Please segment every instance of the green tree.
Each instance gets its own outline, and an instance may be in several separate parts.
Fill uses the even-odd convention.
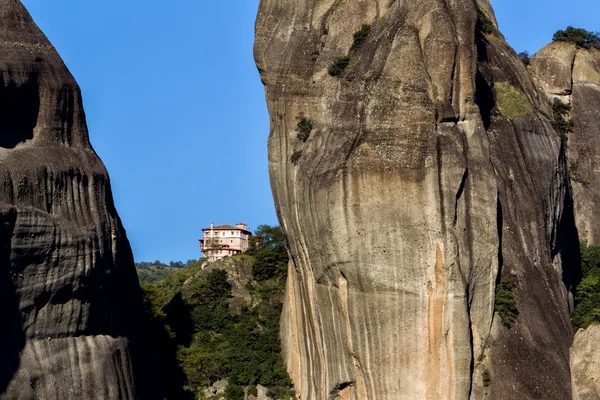
[[[191,318],[197,330],[218,330],[226,327],[229,319],[229,305],[228,300],[231,295],[232,286],[227,280],[227,272],[223,270],[218,269],[210,271],[206,276],[202,275],[193,279],[188,285],[186,289],[186,296],[185,300],[187,304],[191,309]]]
[[[576,288],[575,301],[575,308],[572,319],[573,323],[575,329],[584,328],[588,327],[591,323],[600,323],[600,246],[588,245],[582,241],[580,245],[581,257],[581,267],[582,279]]]
[[[504,326],[510,328],[512,323],[515,321],[519,313],[514,292],[516,285],[516,278],[506,275],[508,276],[503,276],[497,284],[495,292],[495,298],[494,311],[499,315]]]
[[[258,273],[264,273],[263,280],[253,279],[247,284],[253,299],[241,310],[230,306],[233,288],[226,271],[215,269],[201,270],[202,261],[176,271],[163,280],[154,284],[143,284],[146,312],[151,318],[161,357],[161,364],[175,398],[188,399],[190,395],[198,396],[204,388],[218,380],[228,378],[232,390],[225,397],[229,399],[244,398],[240,388],[259,383],[270,388],[275,393],[281,394],[280,398],[293,396],[292,384],[282,360],[279,330],[286,271],[278,268],[288,263],[283,234],[280,228],[262,225],[257,230],[251,241],[252,245],[248,254],[230,257],[233,261],[248,262],[254,266],[261,262],[263,266],[258,268]],[[185,324],[189,320],[189,327]]]
[[[256,280],[262,281],[276,277],[284,279],[287,274],[288,257],[283,232],[279,226],[260,225],[251,238],[251,244],[250,251],[246,252],[256,257],[256,262],[253,267],[253,275]]]
[[[555,33],[553,37],[553,41],[559,41],[570,42],[575,44],[580,47],[585,48],[600,48],[600,37],[598,33],[588,31],[584,29],[580,28],[576,28],[569,26],[564,30],[560,30]]]
[[[521,60],[525,65],[529,65],[530,63],[530,55],[528,51],[522,51],[524,52],[520,52],[518,55]]]

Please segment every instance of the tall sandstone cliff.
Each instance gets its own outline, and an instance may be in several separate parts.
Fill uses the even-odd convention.
[[[149,345],[143,329],[141,299],[129,244],[113,203],[107,171],[90,145],[79,87],[53,47],[41,32],[18,0],[0,0],[0,320],[0,400],[57,399],[162,399],[161,379],[156,376]]]
[[[551,99],[556,98],[572,107],[569,116],[573,122],[573,132],[568,133],[568,163],[574,203],[574,212],[579,238],[592,245],[600,245],[600,226],[597,221],[600,214],[600,50],[592,48],[588,49],[580,48],[571,43],[561,42],[554,42],[542,49],[532,58],[530,69],[539,89]],[[593,326],[577,332],[571,352],[571,367],[573,390],[573,399],[578,400],[600,400],[600,353],[597,348],[600,341],[600,326]]]
[[[497,29],[491,5],[485,0],[261,0],[256,27],[255,58],[265,87],[270,116],[269,165],[276,208],[292,254],[282,326],[283,354],[301,399],[571,399],[569,351],[573,338],[569,312],[569,290],[573,284],[572,262],[577,245],[566,163],[560,137],[551,124],[552,113],[545,95],[537,90],[525,67]],[[501,278],[514,280],[519,316],[507,328],[494,313],[495,287]],[[327,73],[334,58],[348,54],[354,35],[365,23],[372,26],[365,43],[354,51],[348,66],[338,78]],[[303,119],[312,121],[312,131],[306,142],[298,138],[297,123]]]

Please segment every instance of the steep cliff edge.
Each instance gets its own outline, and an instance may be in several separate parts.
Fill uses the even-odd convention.
[[[154,371],[152,352],[143,329],[141,299],[129,244],[113,203],[107,171],[90,145],[79,87],[53,47],[41,32],[18,0],[0,0],[0,7],[0,259],[0,315],[3,323],[0,333],[0,399],[163,399],[161,381]]]
[[[600,227],[596,223],[600,210],[600,49],[582,48],[567,42],[553,42],[541,50],[532,58],[530,69],[538,87],[551,99],[558,99],[562,102],[571,106],[568,117],[573,122],[572,131],[567,135],[569,172],[572,188],[575,219],[579,237],[591,245],[600,245]],[[577,332],[571,351],[571,367],[574,399],[600,399],[600,354],[596,349],[600,334],[598,325]]]
[[[573,194],[576,222],[580,238],[591,244],[600,244],[600,226],[594,222],[600,210],[600,57],[600,49],[585,49],[568,42],[553,42],[538,52],[531,60],[531,70],[539,88],[547,94],[549,98],[557,98],[573,107],[570,114],[574,127],[573,132],[568,134],[568,155]]]
[[[551,123],[551,111],[544,96],[539,95],[522,63],[497,30],[490,4],[486,0],[357,1],[331,0],[261,0],[256,27],[255,57],[265,88],[270,115],[269,162],[272,188],[281,225],[286,232],[291,258],[282,326],[283,353],[296,388],[302,399],[509,399],[570,398],[569,349],[572,339],[567,292],[559,254],[565,250],[563,230],[573,228],[564,207],[570,197],[561,140]],[[496,283],[508,281],[518,309],[518,317],[508,317],[504,325],[494,312]]]

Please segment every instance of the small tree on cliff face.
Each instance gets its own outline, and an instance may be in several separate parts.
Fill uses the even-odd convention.
[[[596,48],[600,49],[600,35],[597,33],[588,31],[584,29],[580,28],[575,28],[569,25],[566,30],[560,30],[555,33],[553,37],[553,41],[561,41],[575,43],[578,47],[587,48]]]

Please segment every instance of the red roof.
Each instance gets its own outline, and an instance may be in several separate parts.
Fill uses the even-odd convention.
[[[202,231],[211,230],[238,230],[246,232],[251,233],[249,230],[245,229],[244,229],[230,225],[221,225],[219,226],[215,226],[212,228],[203,228]]]

